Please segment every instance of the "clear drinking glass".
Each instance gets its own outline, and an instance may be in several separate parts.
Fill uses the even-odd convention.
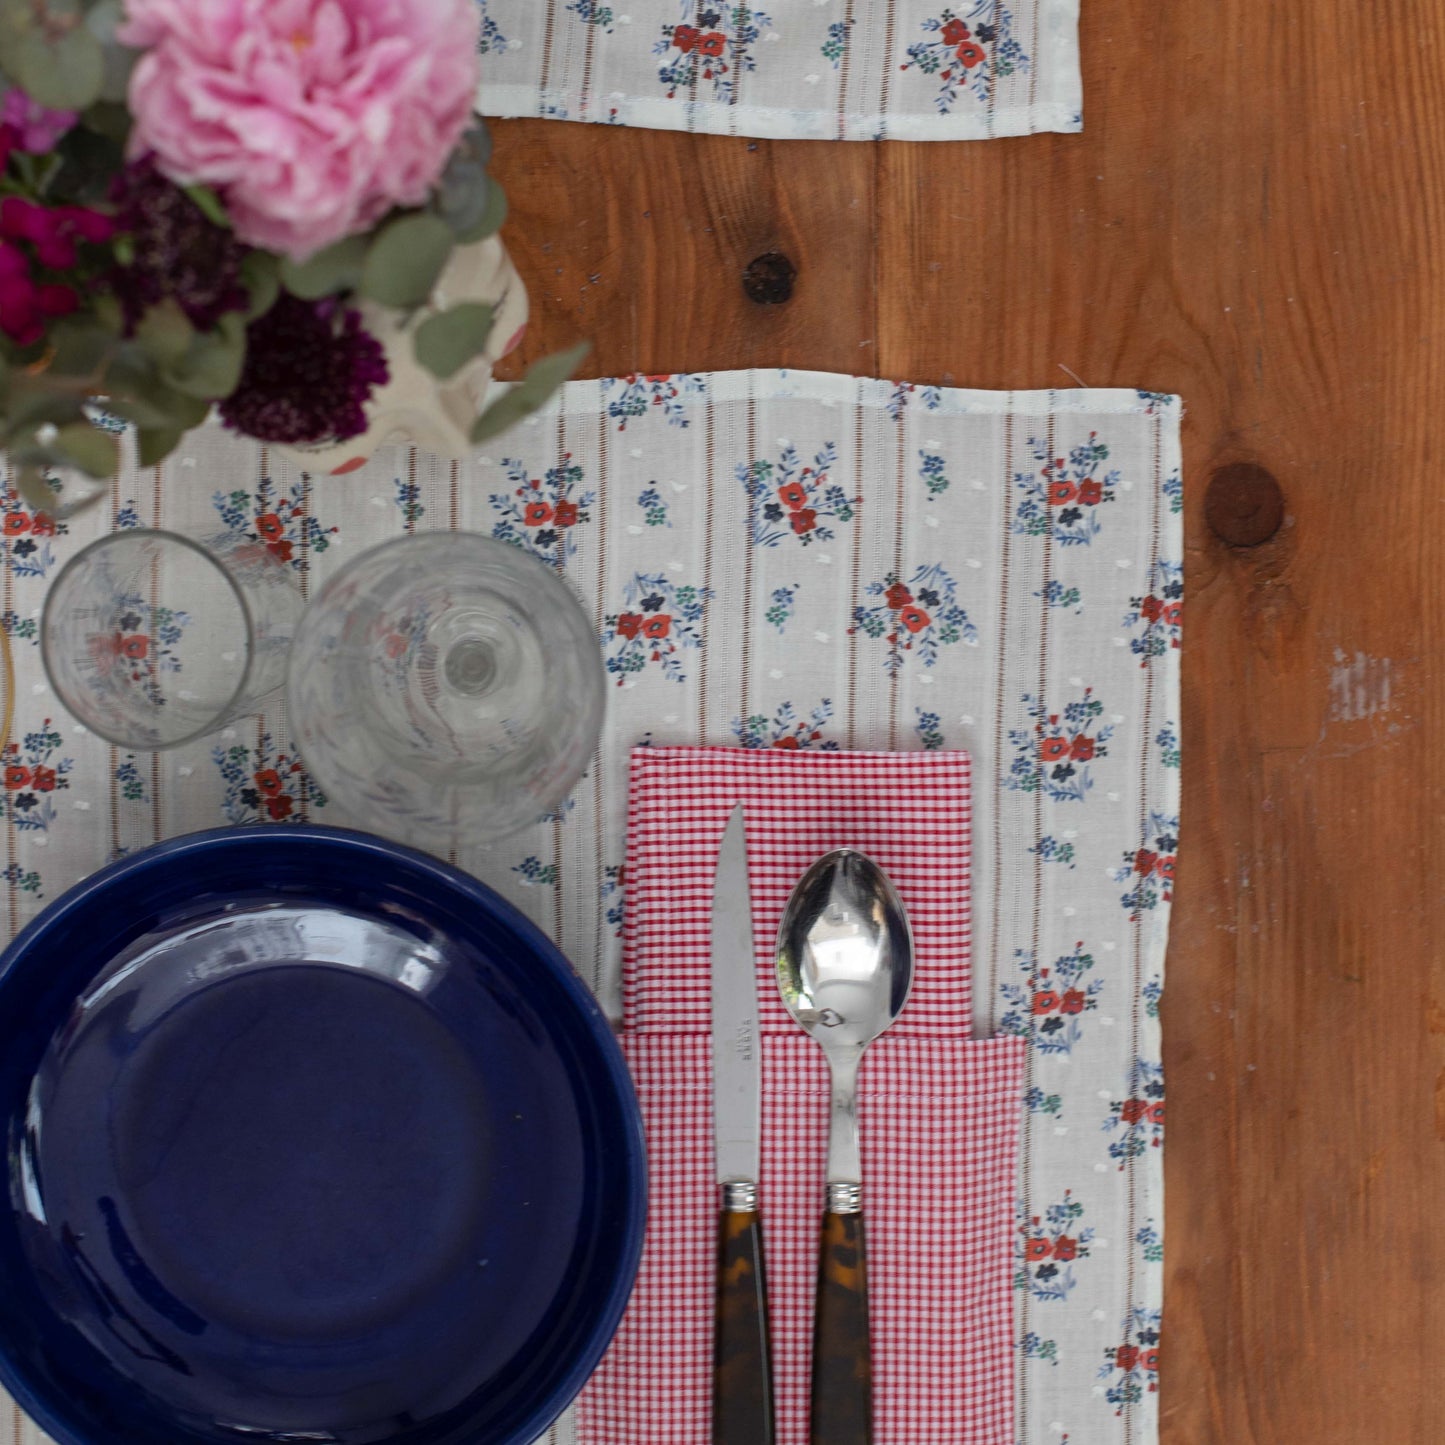
[[[46,599],[41,624],[41,656],[52,687],[66,708],[90,730],[121,748],[156,751],[189,742],[250,711],[284,682],[287,652],[305,603],[285,567],[260,544],[235,534],[222,534],[201,544],[164,531],[136,529],[101,538],[78,553],[59,573]]]
[[[314,599],[297,633],[287,681],[288,709],[294,738],[319,785],[363,825],[397,839],[436,850],[504,836],[555,809],[582,775],[599,739],[606,688],[599,638],[573,593],[557,572],[514,546],[469,533],[434,533],[386,542],[346,564]]]

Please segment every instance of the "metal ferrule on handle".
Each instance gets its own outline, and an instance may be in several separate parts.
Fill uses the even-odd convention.
[[[727,1181],[722,1186],[722,1207],[725,1213],[756,1213],[758,1209],[759,1193],[756,1183],[751,1181]]]

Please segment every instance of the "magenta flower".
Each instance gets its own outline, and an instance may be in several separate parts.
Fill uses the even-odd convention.
[[[75,125],[78,118],[76,111],[50,109],[38,103],[17,86],[5,92],[0,108],[0,123],[8,132],[12,146],[29,153],[42,154],[52,150],[59,139]]]
[[[365,230],[396,206],[420,205],[438,179],[469,118],[478,77],[478,9],[473,0],[128,0],[121,41],[145,51],[130,80],[131,155],[153,153],[159,169],[179,184],[206,183],[222,193],[240,240],[300,259],[349,234]]]
[[[79,297],[73,288],[60,282],[38,283],[32,277],[28,260],[19,248],[0,240],[0,330],[18,345],[27,347],[42,338],[47,319],[70,314],[79,307]]]
[[[330,298],[310,303],[284,292],[271,310],[248,326],[246,360],[236,391],[218,404],[225,425],[265,442],[304,444],[345,440],[366,431],[365,405],[374,388],[390,380],[383,347],[362,326],[360,313]]]

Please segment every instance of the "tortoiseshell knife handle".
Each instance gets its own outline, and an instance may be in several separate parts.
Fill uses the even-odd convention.
[[[755,1209],[729,1209],[725,1203],[719,1222],[714,1377],[713,1445],[772,1445],[775,1440],[770,1346],[760,1217]]]
[[[872,1380],[863,1217],[861,1212],[838,1213],[831,1209],[824,1215],[815,1321],[811,1400],[810,1445],[872,1445]]]

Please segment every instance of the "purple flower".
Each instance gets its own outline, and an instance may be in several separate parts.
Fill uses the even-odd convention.
[[[129,164],[116,179],[111,191],[120,229],[129,235],[134,259],[114,272],[111,281],[124,312],[128,330],[133,329],[147,309],[166,298],[174,298],[196,328],[209,331],[225,312],[245,309],[248,299],[239,269],[247,251],[229,231],[212,223],[187,195],[164,177],[148,158]]]
[[[287,444],[322,443],[345,440],[367,430],[365,406],[375,388],[390,380],[383,347],[362,326],[360,313],[330,298],[311,303],[284,292],[273,307],[248,327],[246,360],[240,381],[232,395],[220,402],[221,417],[228,426],[263,441]]]
[[[9,131],[16,148],[29,153],[42,154],[52,150],[60,138],[74,126],[78,118],[77,112],[70,110],[53,110],[38,103],[19,87],[13,87],[5,93],[0,109],[0,123]]]

